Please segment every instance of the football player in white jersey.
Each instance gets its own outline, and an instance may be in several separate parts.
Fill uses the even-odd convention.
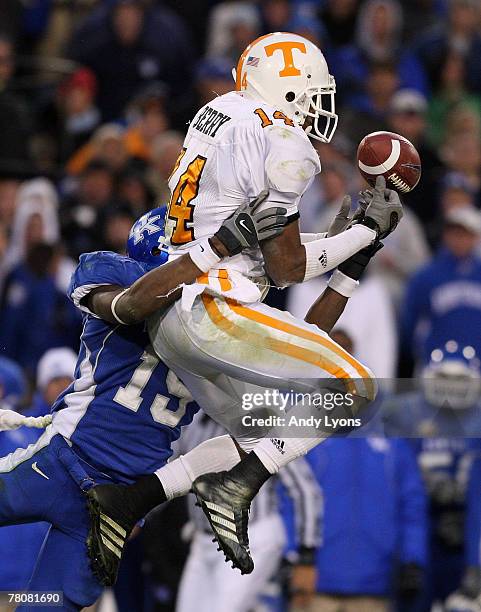
[[[183,287],[181,298],[165,313],[151,317],[148,330],[156,352],[180,378],[207,414],[231,432],[248,456],[230,471],[199,477],[193,488],[223,551],[246,574],[254,567],[248,551],[247,520],[250,502],[262,484],[288,462],[306,453],[323,439],[327,432],[312,428],[306,436],[283,428],[257,435],[242,428],[243,398],[247,392],[271,389],[308,393],[342,389],[354,398],[353,413],[374,398],[377,386],[372,373],[331,339],[328,334],[358,282],[355,274],[348,274],[345,267],[334,271],[327,289],[311,309],[305,322],[261,303],[267,276],[276,286],[283,287],[324,274],[377,244],[379,240],[394,230],[403,213],[397,193],[385,189],[384,179],[379,177],[374,191],[368,194],[366,205],[353,224],[349,218],[339,218],[329,235],[299,233],[299,200],[321,169],[319,159],[310,138],[329,143],[337,124],[334,99],[335,84],[321,50],[303,37],[287,33],[271,33],[256,40],[243,52],[235,72],[236,90],[218,97],[199,110],[191,123],[169,183],[172,194],[166,218],[166,234],[172,258],[187,252],[199,268],[209,270],[192,284]],[[218,258],[207,239],[241,205],[265,189],[270,193],[259,209],[277,207],[288,210],[289,222],[281,234],[218,264]],[[294,402],[287,405],[289,415],[310,416],[314,408]]]

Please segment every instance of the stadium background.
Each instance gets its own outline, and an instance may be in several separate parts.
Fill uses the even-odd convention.
[[[293,31],[310,39],[323,50],[337,82],[338,131],[331,145],[316,144],[324,169],[302,201],[302,230],[310,232],[325,231],[345,192],[354,196],[363,184],[354,164],[359,139],[371,131],[387,129],[406,135],[419,149],[424,171],[418,188],[404,200],[408,208],[401,227],[387,241],[338,326],[338,337],[382,379],[417,376],[434,351],[454,340],[458,348],[471,347],[470,356],[481,354],[481,129],[481,2],[477,0],[298,0],[224,1],[198,0],[3,0],[0,5],[0,383],[4,403],[30,414],[43,414],[72,374],[72,351],[77,350],[82,318],[64,294],[79,253],[101,249],[123,252],[130,226],[146,210],[168,200],[167,178],[178,154],[189,119],[203,103],[233,88],[231,70],[247,43],[269,31]],[[392,580],[386,588],[384,573],[370,592],[393,601],[399,610],[429,610],[431,601],[458,587],[466,564],[478,564],[478,559],[467,559],[463,523],[467,477],[464,467],[475,445],[461,440],[455,451],[448,444],[413,450],[424,469],[430,452],[451,453],[452,461],[433,486],[429,478],[413,520],[420,535],[414,558],[404,558],[393,544]],[[164,509],[155,527],[132,543],[131,571],[125,570],[119,597],[120,610],[147,609],[171,610],[187,544],[183,502]],[[0,591],[19,586],[39,546],[41,532],[0,530]],[[375,497],[377,479],[369,469],[353,478],[322,484],[326,507],[358,482],[367,482],[354,498],[362,520],[362,506]],[[271,290],[268,301],[302,316],[323,287],[322,279],[284,291]],[[31,432],[0,435],[1,455],[32,441]],[[338,567],[341,585],[347,549],[330,544],[329,552]],[[271,595],[289,582],[285,563],[271,586]],[[353,440],[349,449],[338,448],[340,454],[370,452]],[[322,526],[324,542],[330,540],[328,519]],[[401,519],[393,518],[392,530],[404,529]],[[454,299],[448,297],[453,285],[461,288]],[[372,510],[381,521],[383,507]],[[376,534],[366,532],[366,543]]]

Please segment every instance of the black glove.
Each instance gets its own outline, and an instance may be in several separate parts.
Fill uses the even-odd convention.
[[[376,240],[374,243],[363,249],[346,260],[338,266],[338,270],[347,276],[355,280],[359,280],[372,257],[384,246],[382,242]]]
[[[401,599],[410,600],[416,597],[420,592],[423,586],[424,569],[416,563],[405,563],[400,566],[397,579],[397,583],[396,585],[398,594]]]
[[[258,208],[268,197],[269,191],[265,190],[250,202],[242,205],[227,219],[223,223],[215,235],[223,244],[231,255],[236,255],[245,249],[256,246],[259,241],[273,238],[281,233],[288,221],[287,209],[282,207],[272,207],[256,213]]]

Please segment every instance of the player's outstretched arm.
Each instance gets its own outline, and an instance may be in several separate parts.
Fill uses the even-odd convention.
[[[239,207],[232,216],[226,219],[215,235],[199,243],[188,253],[147,273],[126,289],[115,285],[97,287],[83,298],[89,310],[105,321],[127,325],[139,323],[158,310],[165,308],[179,298],[181,285],[192,283],[202,274],[218,263],[225,257],[234,255],[257,244],[258,240],[271,239],[282,231],[287,221],[285,208],[273,207],[259,212],[258,209],[269,193],[264,191],[252,201]]]
[[[310,308],[305,318],[306,322],[314,324],[324,331],[330,333],[342,314],[349,298],[351,297],[358,284],[361,277],[370,260],[384,245],[377,240],[374,244],[362,250],[354,255],[338,266],[331,278],[326,289]]]
[[[179,258],[147,273],[127,289],[115,285],[103,286],[93,290],[83,299],[89,310],[105,321],[129,325],[139,323],[155,312],[167,307],[179,297],[181,284],[187,284],[192,282],[204,272],[194,263],[188,253]],[[223,252],[219,246],[219,253]],[[219,255],[218,260],[222,259]]]
[[[321,295],[311,307],[308,312],[305,318],[306,322],[314,324],[327,333],[330,333],[342,314],[344,310],[349,298],[328,287],[327,287]]]
[[[397,192],[385,189],[385,178],[380,176],[377,180],[375,189],[369,197],[371,198],[361,221],[349,229],[333,236],[311,240],[302,244],[297,221],[291,222],[280,235],[260,243],[267,273],[277,286],[284,286],[305,281],[328,272],[361,250],[393,231],[402,217],[402,208]]]

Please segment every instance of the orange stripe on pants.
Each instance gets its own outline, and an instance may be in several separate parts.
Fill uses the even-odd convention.
[[[296,346],[284,341],[244,329],[229,319],[222,313],[217,305],[213,296],[202,294],[202,300],[209,317],[214,324],[230,336],[248,343],[280,353],[311,364],[324,370],[336,378],[345,380],[345,384],[353,394],[357,393],[356,387],[348,373],[336,364],[316,352],[302,347]]]
[[[333,352],[351,365],[365,382],[370,396],[374,397],[374,384],[371,377],[365,368],[346,351],[332,341],[306,329],[284,322],[265,314],[248,308],[231,299],[225,299],[226,302],[231,310],[239,315],[267,326],[296,336],[305,339],[318,343]]]

